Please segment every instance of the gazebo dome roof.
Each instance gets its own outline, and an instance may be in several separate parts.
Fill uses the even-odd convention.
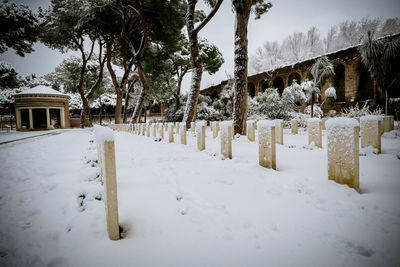
[[[64,94],[49,87],[47,86],[39,85],[37,86],[19,93],[15,94],[15,96],[32,95],[47,95],[64,97],[68,97],[68,95]]]

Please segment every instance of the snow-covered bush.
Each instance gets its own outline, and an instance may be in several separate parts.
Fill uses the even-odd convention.
[[[354,118],[358,118],[362,116],[373,115],[381,115],[382,113],[382,109],[380,108],[378,108],[374,110],[370,110],[370,107],[366,104],[361,108],[357,105],[346,108],[342,110],[342,116],[345,117]]]
[[[310,101],[313,94],[318,94],[320,93],[320,89],[316,86],[314,82],[309,80],[305,80],[307,81],[302,82],[300,86],[304,91],[308,102],[309,101]]]
[[[330,87],[326,89],[325,93],[325,97],[327,98],[331,98],[336,99],[336,91],[334,87],[330,86]]]
[[[291,119],[296,119],[298,122],[298,126],[301,127],[306,127],[307,119],[311,117],[310,116],[299,112],[290,112],[290,115]],[[290,127],[290,121],[288,120],[289,121],[284,121],[285,127]]]
[[[210,97],[200,95],[199,98],[199,102],[197,108],[197,112],[196,119],[200,120],[211,121],[219,121],[224,120],[224,117],[220,110],[215,109],[212,103],[213,103]]]
[[[286,99],[287,101],[291,101],[295,104],[297,105],[301,105],[303,103],[307,100],[307,98],[301,86],[294,80],[292,84],[289,87],[285,88],[282,94],[282,97]]]
[[[319,106],[315,105],[314,105],[313,109],[314,117],[319,118],[321,118],[323,116],[323,112],[321,108]],[[304,111],[305,114],[307,115],[311,115],[311,107],[309,104]]]
[[[248,104],[248,115],[249,119],[279,119],[290,120],[291,118],[290,112],[294,112],[294,102],[293,98],[288,89],[284,97],[280,97],[277,89],[272,88],[268,88],[265,92],[259,95],[252,99],[250,97]]]

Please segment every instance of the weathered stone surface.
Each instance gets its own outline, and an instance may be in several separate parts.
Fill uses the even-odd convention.
[[[181,124],[180,127],[180,138],[181,144],[187,145],[187,141],[186,126],[185,124]]]
[[[168,127],[169,135],[169,143],[173,143],[174,141],[174,128],[173,123],[169,123]]]
[[[159,134],[160,132],[160,136],[163,140],[164,138],[164,125],[162,124],[160,124],[160,128],[158,129],[160,129]]]
[[[255,140],[255,122],[252,120],[248,120],[247,123],[247,136],[249,141],[254,142]]]
[[[221,155],[225,158],[233,159],[232,158],[232,126],[230,122],[224,122],[222,123],[221,124],[221,134],[220,132],[221,140]]]
[[[276,134],[274,123],[271,121],[262,120],[257,123],[258,132],[259,152],[259,165],[260,165],[266,168],[271,168],[276,170],[276,151],[275,132]]]
[[[117,189],[116,174],[115,151],[114,141],[104,141],[104,164],[105,182],[106,204],[107,230],[109,238],[112,240],[119,240],[119,227],[118,208]]]
[[[191,132],[194,133],[196,129],[196,122],[191,122]]]
[[[219,122],[211,122],[211,128],[213,133],[213,137],[214,139],[217,138],[219,131]]]
[[[196,126],[197,142],[197,146],[200,151],[205,150],[205,134],[206,126],[203,124]]]
[[[347,118],[335,118],[333,119],[329,119],[326,123],[327,129],[328,151],[328,179],[333,180],[341,184],[345,184],[359,192],[359,124],[355,119]]]
[[[322,130],[326,130],[326,121],[329,119],[326,117],[321,119],[321,124]]]
[[[380,117],[378,116],[364,116],[360,118],[360,125],[361,143],[361,147],[364,148],[371,146],[372,147],[378,149],[378,153],[381,153],[381,143],[382,121]]]
[[[293,135],[298,134],[298,120],[294,119],[292,119],[291,122],[291,132]]]
[[[322,133],[321,120],[317,118],[312,118],[307,120],[308,128],[307,127],[308,133],[308,144],[310,144],[313,142],[317,147],[322,148]]]
[[[275,132],[276,144],[280,144],[282,145],[284,144],[283,137],[283,132],[284,124],[283,120],[279,119],[274,119],[276,120],[273,120],[275,127]]]

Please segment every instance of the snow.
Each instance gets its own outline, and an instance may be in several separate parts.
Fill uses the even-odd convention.
[[[368,115],[366,116],[361,116],[360,118],[360,122],[364,122],[377,121],[382,120],[382,116],[376,115]]]
[[[319,118],[308,118],[307,121],[309,123],[318,123],[322,120]]]
[[[102,144],[106,141],[114,141],[115,136],[114,131],[110,128],[103,126],[96,125],[94,126],[94,130],[96,141],[97,143]]]
[[[325,125],[327,129],[332,127],[352,127],[359,126],[359,124],[357,120],[352,118],[340,117],[336,118],[334,118],[328,119],[325,123]]]
[[[258,166],[258,140],[251,142],[244,136],[232,140],[233,160],[221,160],[220,153],[220,140],[212,138],[212,133],[207,129],[206,150],[197,152],[196,136],[187,135],[188,146],[175,143],[168,144],[168,138],[156,143],[153,138],[115,131],[119,215],[124,238],[119,241],[110,241],[107,236],[105,217],[104,188],[99,184],[96,145],[92,129],[63,130],[60,134],[29,139],[0,146],[0,169],[0,266],[259,266],[400,266],[400,256],[398,252],[400,236],[400,199],[399,160],[396,156],[400,151],[400,130],[395,130],[382,136],[382,154],[369,153],[360,157],[360,177],[361,195],[352,189],[328,180],[327,167],[326,132],[323,131],[323,150],[307,146],[307,133],[301,128],[298,135],[291,135],[289,129],[285,129],[285,146],[276,145],[277,171]]]
[[[325,90],[325,95],[328,99],[328,97],[332,97],[332,98],[336,99],[336,91],[334,87],[330,87]]]
[[[271,128],[272,126],[276,126],[275,125],[274,121],[266,120],[261,120],[257,122],[257,128],[258,130]]]
[[[18,95],[35,94],[42,94],[59,95],[66,96],[66,95],[49,87],[43,85],[39,85],[37,86],[32,88],[16,94],[14,95]]]

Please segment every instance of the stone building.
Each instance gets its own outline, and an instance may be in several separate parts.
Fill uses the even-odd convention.
[[[364,104],[366,100],[373,108],[377,105],[384,106],[384,94],[377,91],[373,81],[367,69],[362,62],[360,54],[358,50],[358,46],[354,46],[327,54],[326,55],[330,61],[334,65],[335,75],[330,79],[326,80],[322,87],[319,102],[324,104],[321,108],[325,111],[332,110],[341,111],[342,109],[358,103]],[[256,74],[248,77],[248,90],[249,96],[253,97],[263,92],[268,88],[277,88],[281,95],[284,88],[290,86],[295,79],[299,84],[307,79],[312,80],[311,70],[312,66],[318,57],[310,59],[293,64]],[[209,96],[213,99],[218,98],[223,88],[229,81],[222,81],[220,84],[201,90],[200,94]],[[337,99],[332,102],[325,101],[325,91],[331,83],[336,90]],[[400,84],[392,84],[392,94],[388,97],[395,98],[400,97]],[[400,34],[389,37],[392,38],[399,38]]]
[[[14,95],[17,130],[32,130],[43,129],[66,128],[70,128],[69,103],[69,96],[45,86],[40,85],[30,89]]]

